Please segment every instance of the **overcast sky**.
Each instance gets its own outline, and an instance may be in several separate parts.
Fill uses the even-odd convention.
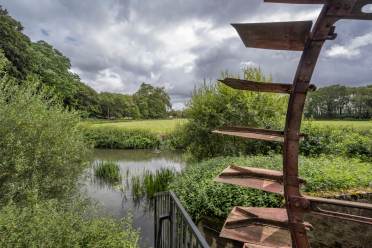
[[[228,70],[236,74],[243,66],[260,66],[265,73],[272,75],[274,82],[291,82],[300,56],[300,52],[290,52],[245,48],[230,23],[305,20],[314,20],[319,12],[320,5],[288,5],[264,3],[260,0],[0,0],[0,4],[8,10],[10,14],[22,23],[25,28],[24,32],[34,41],[45,40],[70,58],[73,71],[79,74],[82,80],[98,91],[134,93],[142,81],[158,86],[164,86],[170,93],[174,107],[179,108],[187,101],[195,85],[200,85],[204,78],[214,80],[218,78],[221,71]],[[357,86],[372,83],[372,21],[339,21],[336,31],[340,34],[335,41],[329,41],[323,50],[312,81],[318,86],[338,83]]]

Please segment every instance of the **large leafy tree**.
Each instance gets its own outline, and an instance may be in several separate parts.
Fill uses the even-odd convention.
[[[32,50],[30,46],[31,42],[27,36],[22,33],[23,27],[21,23],[12,18],[8,13],[8,11],[0,6],[0,47],[3,51],[6,58],[11,62],[9,68],[9,73],[16,78],[25,79],[27,75],[32,69]]]
[[[138,107],[142,118],[147,119],[152,119],[163,118],[167,117],[167,112],[171,107],[170,98],[169,96],[163,87],[155,87],[151,85],[146,83],[142,83],[138,91],[134,94],[134,98],[136,103]]]

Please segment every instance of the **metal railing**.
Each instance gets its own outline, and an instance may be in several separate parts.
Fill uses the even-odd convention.
[[[161,192],[156,194],[154,204],[155,244],[155,248],[181,248],[185,247],[190,248],[209,248],[209,246],[193,221],[181,204],[174,192]]]

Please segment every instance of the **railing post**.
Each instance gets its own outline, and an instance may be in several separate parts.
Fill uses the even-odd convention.
[[[176,196],[173,192],[164,192],[156,194],[154,201],[155,203],[154,209],[155,243],[155,248],[168,248],[189,247],[193,247],[193,240],[195,240],[196,247],[209,248],[209,247],[204,238],[185,210]],[[169,225],[164,225],[165,220],[169,220]]]

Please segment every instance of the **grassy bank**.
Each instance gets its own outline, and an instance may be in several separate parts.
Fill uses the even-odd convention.
[[[282,207],[283,200],[280,196],[253,189],[248,189],[236,186],[213,182],[213,179],[224,169],[231,164],[235,164],[243,166],[247,166],[267,168],[281,170],[282,166],[282,160],[280,155],[267,156],[233,157],[216,158],[193,164],[188,166],[182,174],[171,185],[171,189],[175,191],[190,214],[197,219],[204,216],[226,217],[226,216],[233,206]],[[301,157],[300,162],[300,176],[307,181],[303,189],[306,194],[325,195],[329,196],[339,194],[343,192],[364,191],[372,192],[371,184],[372,180],[372,163],[363,162],[358,159],[351,159],[340,157],[330,157],[322,156],[317,158]]]
[[[188,119],[167,119],[163,120],[119,120],[115,121],[107,120],[92,120],[84,121],[80,124],[84,127],[95,128],[115,128],[123,130],[134,130],[132,129],[149,131],[157,134],[164,135],[174,131],[177,127],[186,123]]]
[[[185,119],[173,119],[169,120],[153,120],[131,121],[83,121],[80,125],[80,129],[88,141],[96,148],[123,149],[143,149],[164,148],[173,149],[182,148],[183,144],[179,141],[178,128],[188,121]]]
[[[267,154],[274,151],[280,153],[282,145],[229,137],[211,134],[210,130],[204,130],[202,135],[197,136],[191,131],[187,119],[173,119],[171,120],[113,121],[96,120],[98,121],[84,121],[79,125],[86,138],[97,148],[124,149],[146,149],[151,148],[174,149],[187,149],[191,154],[197,158],[202,159],[215,156],[235,156],[241,154]],[[330,154],[351,157],[357,157],[366,160],[371,160],[372,156],[372,121],[314,121],[306,120],[302,127],[302,132],[306,134],[305,140],[301,142],[301,154],[308,156],[317,156],[321,154]]]

